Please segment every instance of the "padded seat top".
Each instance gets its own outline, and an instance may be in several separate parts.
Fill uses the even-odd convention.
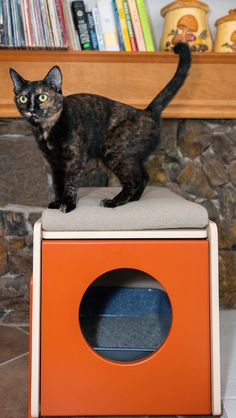
[[[105,208],[100,206],[100,201],[105,198],[111,199],[122,189],[118,187],[102,187],[100,188],[81,188],[79,191],[77,205],[76,209],[67,214],[55,209],[47,209],[43,212],[42,219],[42,228],[46,231],[97,231],[142,230],[175,229],[180,229],[184,228],[199,229],[206,227],[209,221],[206,209],[200,205],[187,200],[165,188],[157,187],[147,187],[139,201],[129,203],[125,205],[114,208]]]

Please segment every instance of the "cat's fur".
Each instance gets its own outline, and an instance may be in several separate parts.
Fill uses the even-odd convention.
[[[42,81],[25,81],[15,70],[9,69],[14,84],[15,100],[17,108],[24,118],[30,122],[38,145],[51,167],[55,192],[55,200],[49,204],[49,208],[58,208],[65,212],[69,212],[76,207],[76,197],[80,179],[88,160],[92,158],[100,159],[118,178],[122,186],[121,192],[111,200],[102,200],[101,205],[108,207],[114,207],[139,199],[148,182],[149,177],[144,167],[143,163],[154,150],[158,144],[160,131],[160,114],[184,82],[191,64],[191,56],[187,44],[177,44],[174,51],[180,56],[177,70],[173,78],[148,106],[145,110],[139,110],[125,104],[120,103],[101,96],[90,94],[75,94],[63,97],[62,92],[62,77],[59,67],[53,67]],[[42,93],[47,94],[48,98],[44,103],[39,103],[39,97]],[[29,100],[24,104],[20,103],[19,98],[23,95]]]

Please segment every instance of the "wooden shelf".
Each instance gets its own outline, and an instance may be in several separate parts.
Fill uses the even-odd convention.
[[[79,52],[81,51],[60,50],[62,51],[54,50],[23,50],[11,49],[3,50],[0,50],[0,62],[8,62],[13,60],[16,62],[49,62],[53,61],[68,62],[106,62],[149,63],[174,63],[178,61],[178,57],[176,54],[167,52],[115,52],[87,51]],[[216,53],[212,52],[208,53],[198,53],[192,53],[192,62],[196,64],[201,64],[205,63],[216,64],[224,63],[229,64],[236,64],[236,53]]]
[[[152,52],[137,52],[133,53],[121,52],[99,52],[51,51],[39,50],[35,51],[9,50],[0,50],[0,117],[19,117],[13,102],[12,84],[9,74],[9,67],[13,67],[25,78],[31,80],[42,79],[50,68],[54,65],[59,65],[63,73],[63,95],[82,92],[100,94],[139,108],[144,108],[152,99],[168,82],[174,74],[179,57],[172,53]],[[163,117],[170,118],[236,118],[236,54],[230,53],[192,53],[192,66],[187,80],[185,84],[163,113]]]

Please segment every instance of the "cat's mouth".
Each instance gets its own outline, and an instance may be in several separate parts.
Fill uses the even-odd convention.
[[[31,112],[24,112],[24,116],[29,120],[31,121],[38,122],[40,119],[38,115]]]

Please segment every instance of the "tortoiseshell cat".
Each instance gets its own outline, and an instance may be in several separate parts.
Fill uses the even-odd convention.
[[[49,208],[58,208],[64,212],[71,212],[76,206],[77,190],[81,176],[88,160],[92,158],[99,158],[118,178],[122,186],[121,192],[111,200],[103,200],[100,204],[106,207],[114,207],[138,200],[142,194],[148,182],[149,177],[144,167],[144,162],[157,146],[160,132],[160,114],[184,82],[191,64],[191,56],[187,44],[180,43],[175,46],[175,51],[180,56],[177,70],[173,78],[148,106],[145,110],[139,110],[125,104],[120,103],[101,96],[90,94],[74,94],[63,98],[62,91],[62,76],[59,67],[53,67],[42,81],[26,81],[14,70],[10,68],[10,74],[14,84],[15,102],[18,110],[31,125],[38,145],[51,167],[55,193],[55,200],[49,204]]]

